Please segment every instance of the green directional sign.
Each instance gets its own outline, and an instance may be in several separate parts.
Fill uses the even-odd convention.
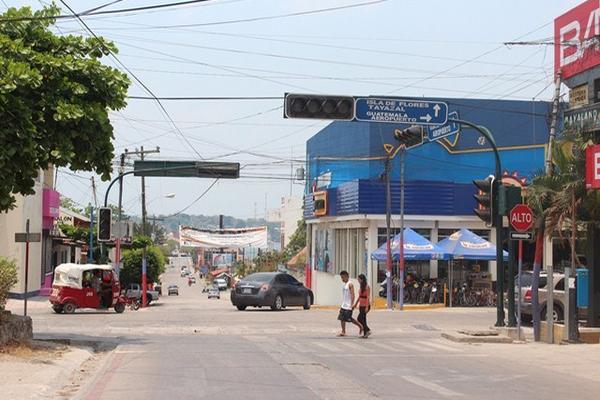
[[[139,160],[134,161],[134,176],[155,177],[193,177],[208,178],[235,179],[239,178],[240,163],[216,162],[192,161]]]

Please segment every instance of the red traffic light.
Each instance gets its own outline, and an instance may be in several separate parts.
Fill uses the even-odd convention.
[[[299,94],[286,94],[284,100],[284,118],[291,118],[325,119],[332,120],[354,120],[354,98],[350,96],[313,95]]]

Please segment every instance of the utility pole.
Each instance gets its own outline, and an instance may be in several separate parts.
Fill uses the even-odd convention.
[[[119,180],[119,186],[118,209],[118,219],[117,223],[118,229],[118,233],[116,238],[115,249],[115,262],[118,276],[120,274],[121,264],[121,240],[124,234],[121,223],[122,221],[122,205],[123,183],[123,177],[125,162],[127,155],[128,151],[126,148],[124,152],[120,155]]]
[[[400,147],[400,164],[401,168],[400,173],[401,180],[400,209],[401,218],[400,221],[400,234],[401,232],[400,241],[399,268],[399,295],[398,302],[400,310],[403,310],[404,284],[404,271],[405,267],[404,246],[404,233],[405,195],[405,146],[403,143]]]
[[[291,147],[291,151],[290,166],[290,197],[292,197],[293,193],[293,182],[294,178],[293,163],[293,147]]]
[[[389,152],[385,162],[385,173],[386,195],[386,239],[387,237],[386,246],[386,285],[387,309],[393,309],[392,275],[392,271],[391,232],[391,160]]]
[[[142,307],[147,307],[147,259],[146,254],[147,250],[145,246],[142,250]],[[141,176],[142,194],[142,235],[146,236],[146,213],[145,190],[145,177]],[[141,160],[143,161],[146,154],[159,153],[160,151],[159,146],[154,150],[144,150],[143,146],[141,146],[140,149],[129,153],[132,154],[139,155]]]

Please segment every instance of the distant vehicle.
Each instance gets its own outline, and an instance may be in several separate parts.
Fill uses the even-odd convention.
[[[131,283],[128,287],[125,293],[125,297],[131,299],[135,299],[142,300],[142,290],[140,285],[136,283]],[[147,290],[146,292],[147,302],[147,306],[153,301],[158,301],[158,292],[154,290]]]
[[[196,282],[196,278],[194,276],[190,276],[189,279],[191,282],[191,283],[195,284]]]
[[[220,289],[217,287],[219,286],[213,286],[208,289],[208,297],[209,299],[213,298],[220,299]]]
[[[217,286],[219,290],[226,290],[228,286],[227,282],[225,279],[221,278],[218,278],[214,280],[214,282]]]
[[[188,270],[187,269],[183,269],[181,272],[181,277],[185,277],[189,275],[190,274]]]
[[[154,286],[154,290],[157,291],[159,296],[162,296],[163,295],[162,290],[162,286],[159,284],[155,284]]]
[[[169,285],[167,289],[168,291],[168,296],[175,295],[179,296],[178,286],[174,284],[170,285]]]
[[[269,306],[273,310],[281,310],[288,306],[301,306],[308,311],[315,300],[312,291],[306,287],[292,276],[286,273],[268,272],[250,274],[237,283],[234,289],[231,293],[231,303],[240,310],[244,310],[250,306],[254,307]]]

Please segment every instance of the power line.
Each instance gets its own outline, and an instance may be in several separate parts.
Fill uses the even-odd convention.
[[[171,123],[176,132],[178,132],[184,140],[197,155],[202,159],[202,156],[179,129],[164,106],[150,88],[148,87],[123,63],[120,60],[104,43],[83,20],[80,16],[77,16],[71,7],[67,4],[65,0],[60,0],[63,5],[72,13],[76,16],[79,21],[92,36],[97,39],[102,46],[120,66],[124,68],[145,91],[153,97],[164,114]],[[206,0],[194,0],[197,1],[208,1]]]
[[[211,96],[191,96],[187,97],[183,96],[161,97],[135,96],[128,96],[129,99],[142,100],[155,100],[157,99],[167,101],[188,101],[192,100],[213,101],[220,101],[243,100],[282,100],[284,96]]]

